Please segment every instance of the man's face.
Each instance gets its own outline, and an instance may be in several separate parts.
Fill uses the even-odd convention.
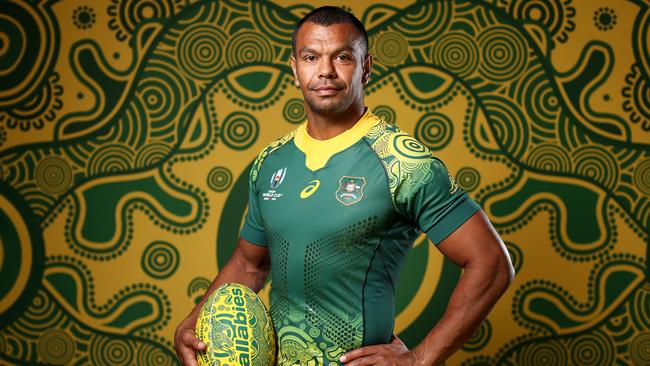
[[[372,65],[372,57],[365,54],[362,37],[356,30],[352,24],[345,23],[322,26],[307,21],[301,27],[296,35],[296,49],[291,61],[296,86],[299,86],[309,109],[319,114],[334,115],[345,111],[355,102],[363,104],[363,88],[367,81]]]

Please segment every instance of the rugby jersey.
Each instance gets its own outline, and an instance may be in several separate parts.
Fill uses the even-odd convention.
[[[434,244],[439,243],[481,208],[459,188],[443,163],[425,146],[395,126],[366,111],[359,121],[350,129],[328,140],[315,140],[308,134],[305,123],[287,135],[267,146],[257,157],[250,172],[249,205],[241,236],[252,244],[269,247],[271,263],[270,311],[278,338],[278,356],[276,364],[281,366],[338,364],[339,357],[345,352],[365,345],[389,343],[394,328],[396,282],[405,257],[420,232],[425,232]]]

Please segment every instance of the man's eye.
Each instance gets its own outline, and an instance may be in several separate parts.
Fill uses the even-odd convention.
[[[339,55],[338,58],[340,61],[349,61],[350,59],[351,58],[346,55]]]
[[[309,56],[305,56],[304,59],[305,61],[312,62],[316,60],[316,57],[312,55],[307,55]]]

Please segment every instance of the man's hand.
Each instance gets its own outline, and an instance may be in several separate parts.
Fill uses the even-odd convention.
[[[206,292],[187,318],[182,321],[177,328],[174,335],[174,349],[184,366],[198,366],[196,351],[206,351],[207,345],[197,338],[194,331],[199,312],[203,304],[213,292],[225,283],[242,283],[258,293],[262,287],[270,269],[270,257],[268,248],[255,245],[240,237],[230,259],[220,271],[209,287]]]
[[[415,352],[409,350],[401,340],[394,334],[390,344],[368,346],[359,348],[349,352],[340,357],[340,361],[347,366],[379,365],[392,366],[413,366],[418,364],[418,358]]]
[[[196,357],[196,351],[202,351],[206,349],[206,344],[198,339],[196,337],[194,330],[197,318],[190,316],[183,321],[178,327],[175,332],[174,339],[174,347],[177,354],[184,366],[199,366]]]

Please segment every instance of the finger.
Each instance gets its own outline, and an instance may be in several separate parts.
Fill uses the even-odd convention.
[[[185,346],[193,348],[195,350],[203,350],[206,348],[206,344],[202,341],[200,340],[196,337],[194,332],[190,330],[186,330],[182,335],[181,338],[182,342]]]
[[[376,365],[380,365],[382,364],[380,358],[376,356],[372,355],[370,356],[366,356],[358,358],[353,361],[349,363],[346,363],[345,366],[359,366]]]
[[[196,358],[196,355],[193,350],[187,347],[184,347],[179,350],[181,362],[186,366],[198,366],[198,362]]]
[[[349,362],[356,359],[360,357],[367,356],[377,353],[384,345],[376,345],[374,346],[370,346],[362,347],[346,353],[340,357],[340,361],[344,363]]]

